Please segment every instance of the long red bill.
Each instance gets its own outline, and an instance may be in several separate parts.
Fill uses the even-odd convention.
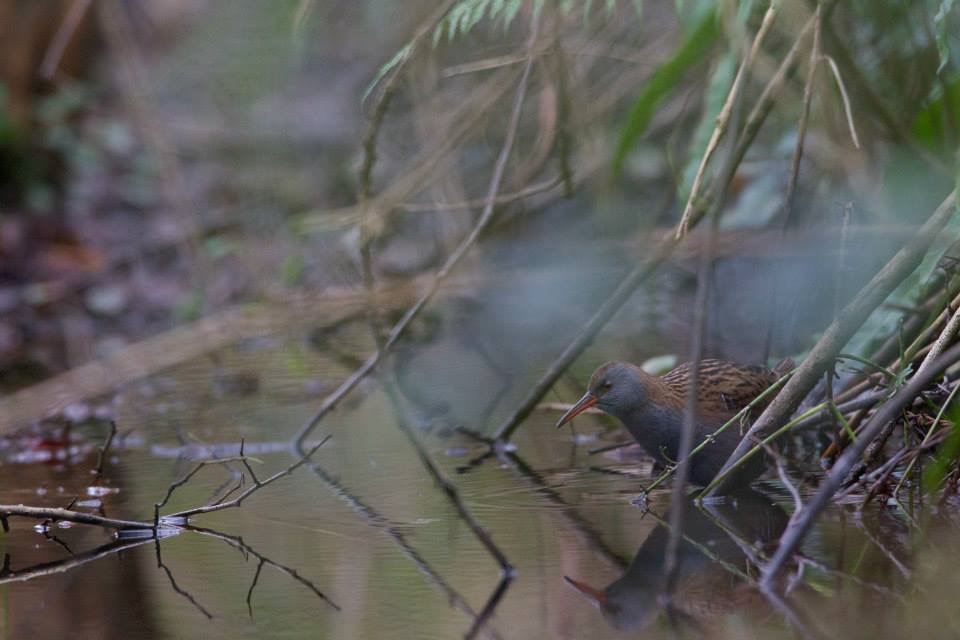
[[[594,588],[582,582],[573,579],[567,576],[562,576],[566,583],[572,587],[589,601],[596,606],[602,606],[606,605],[608,600],[607,596],[604,592]]]
[[[589,391],[587,391],[559,420],[556,425],[557,429],[562,426],[584,411],[596,405],[598,398]]]

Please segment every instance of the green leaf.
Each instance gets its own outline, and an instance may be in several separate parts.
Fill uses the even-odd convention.
[[[935,153],[947,153],[953,150],[953,142],[944,130],[944,121],[952,122],[955,129],[960,123],[960,79],[952,79],[944,83],[943,90],[922,109],[915,116],[911,129],[913,137],[922,145]]]
[[[934,463],[925,469],[922,479],[922,485],[925,493],[931,493],[939,487],[960,453],[960,414],[960,410],[951,408],[948,412],[949,420],[953,425],[951,431],[944,442],[937,447]]]
[[[297,286],[307,266],[305,259],[301,255],[295,254],[291,254],[285,258],[281,266],[281,276],[285,284],[289,287]]]
[[[614,178],[619,175],[628,154],[636,142],[646,130],[657,106],[678,84],[688,69],[701,60],[711,51],[719,33],[715,12],[707,12],[700,20],[696,27],[685,39],[676,52],[655,71],[636,100],[627,116],[612,162],[612,173]]]
[[[516,16],[523,3],[523,0],[511,0],[509,4],[506,6],[504,16],[504,28],[508,28]]]
[[[721,110],[732,85],[738,63],[728,50],[717,64],[711,76],[705,96],[703,113],[692,140],[690,151],[689,160],[683,172],[679,186],[679,199],[685,201],[689,195],[693,180],[711,136],[716,126],[716,119]]]
[[[947,40],[948,36],[947,32],[948,28],[947,22],[947,18],[952,9],[954,4],[954,0],[941,0],[938,11],[934,18],[934,22],[936,31],[936,42],[939,55],[939,65],[937,69],[938,75],[943,69],[949,60],[950,56],[949,48]]]
[[[373,90],[392,70],[406,62],[413,49],[413,43],[409,43],[403,47],[386,63],[379,70],[365,90],[360,101],[364,103],[369,95]]]

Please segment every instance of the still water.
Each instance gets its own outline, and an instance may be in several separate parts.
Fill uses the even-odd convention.
[[[501,596],[478,637],[523,638],[669,637],[657,596],[666,539],[667,492],[653,493],[646,511],[631,502],[654,472],[646,460],[623,453],[591,454],[590,450],[622,438],[615,424],[594,416],[578,419],[575,432],[553,429],[556,413],[537,412],[517,434],[514,450],[470,464],[486,448],[455,430],[519,389],[502,389],[477,373],[490,366],[475,344],[456,339],[424,340],[412,354],[401,351],[387,371],[407,400],[407,423],[516,570],[514,580],[502,584],[500,568],[426,471],[398,424],[389,398],[373,380],[319,426],[317,436],[332,435],[313,461],[251,497],[242,507],[196,517],[192,524],[204,528],[106,553],[112,536],[90,527],[36,529],[33,521],[11,520],[12,531],[1,539],[6,559],[2,579],[2,637],[213,637],[448,638],[464,636],[494,594]],[[802,573],[795,566],[786,603],[772,603],[746,584],[793,512],[792,498],[774,480],[759,482],[756,494],[702,508],[690,506],[676,599],[676,623],[692,637],[903,637],[904,631],[951,638],[960,628],[952,597],[958,548],[949,504],[928,515],[837,505],[803,546]],[[94,420],[75,430],[76,452],[69,463],[42,461],[37,443],[10,441],[0,473],[1,502],[64,507],[77,497],[77,507],[95,511],[97,499],[108,517],[150,519],[154,503],[202,457],[234,455],[243,437],[261,478],[292,463],[288,442],[328,389],[352,369],[351,354],[371,348],[360,319],[321,336],[298,333],[248,341],[128,386],[109,400],[121,432],[104,466],[105,491],[88,492],[105,424]],[[211,465],[176,492],[166,512],[203,504],[233,480],[229,469]],[[444,335],[440,320],[431,335]]]

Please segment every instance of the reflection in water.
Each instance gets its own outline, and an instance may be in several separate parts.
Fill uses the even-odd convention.
[[[709,514],[692,503],[688,504],[684,536],[678,551],[678,571],[673,606],[681,618],[698,626],[708,625],[711,620],[740,609],[754,610],[766,601],[747,581],[755,569],[754,560],[745,550],[745,544],[760,549],[776,541],[786,526],[788,517],[780,507],[761,494],[748,493],[731,502],[708,506]],[[651,625],[662,611],[659,596],[663,587],[664,555],[670,533],[664,517],[641,546],[623,575],[601,590],[569,577],[564,578],[574,589],[600,610],[609,624],[621,631],[636,631]]]

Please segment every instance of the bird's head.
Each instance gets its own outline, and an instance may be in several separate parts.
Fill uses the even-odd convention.
[[[587,409],[593,407],[615,416],[620,417],[647,401],[647,388],[643,381],[650,376],[634,365],[624,362],[609,362],[602,365],[593,373],[586,393],[561,417],[556,426],[560,427]]]

